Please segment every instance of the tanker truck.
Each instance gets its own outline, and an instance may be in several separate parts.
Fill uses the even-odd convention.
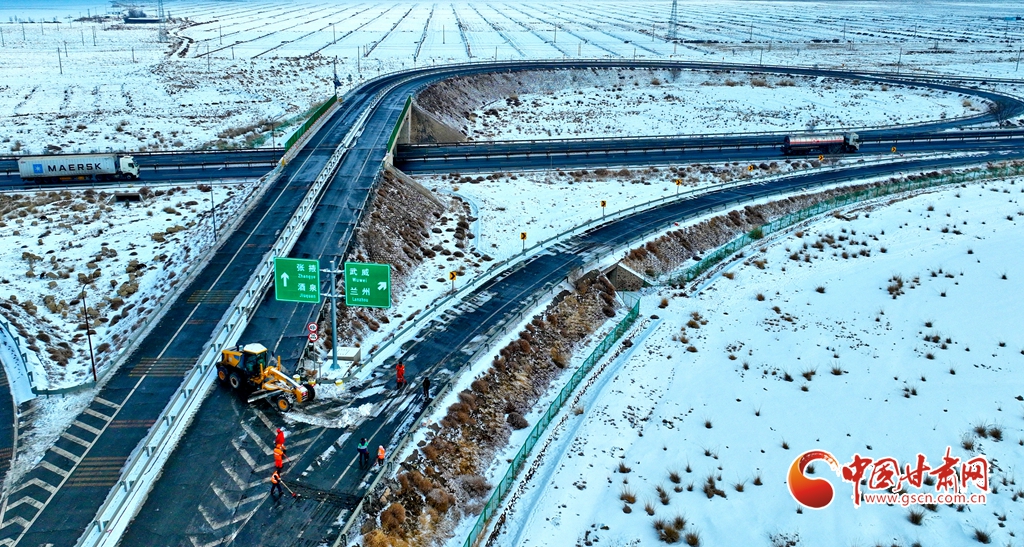
[[[113,154],[90,154],[86,155],[60,155],[25,157],[18,160],[19,172],[22,179],[34,181],[47,182],[88,180],[108,181],[115,180],[135,180],[139,178],[140,169],[132,156]]]
[[[848,133],[844,134],[816,135],[785,136],[782,152],[786,155],[798,155],[815,153],[822,154],[855,153],[860,149],[859,136],[855,133]]]

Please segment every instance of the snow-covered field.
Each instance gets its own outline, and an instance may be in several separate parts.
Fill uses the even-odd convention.
[[[731,74],[685,71],[674,75],[667,71],[607,71],[598,73],[585,73],[571,89],[549,89],[539,93],[519,93],[516,101],[501,100],[482,106],[465,126],[466,134],[477,140],[503,140],[621,136],[732,133],[884,126],[959,117],[986,111],[986,102],[943,91],[877,84],[872,82],[772,75]]]
[[[391,3],[241,2],[167,1],[164,7],[171,17],[169,42],[159,43],[157,24],[123,24],[112,8],[83,0],[39,3],[0,2],[0,140],[3,152],[40,153],[52,145],[65,151],[164,150],[280,144],[311,108],[332,94],[335,65],[342,91],[383,72],[430,64],[502,59],[595,57],[602,58],[659,58],[832,67],[912,73],[942,73],[1015,78],[1024,23],[1003,18],[1020,15],[1016,2],[928,2],[909,12],[881,3],[837,2],[682,2],[678,8],[677,25],[671,25],[671,3],[598,2],[585,4],[530,1],[490,3]],[[871,105],[887,96],[837,84],[824,98],[806,88],[788,89],[804,112],[789,127],[833,119],[823,107],[853,101],[859,106],[842,120],[891,120],[886,114],[866,115]],[[711,113],[730,129],[729,111],[747,111],[753,129],[774,127],[779,94],[761,98],[766,89],[714,87],[716,93],[729,92],[753,103],[727,105],[723,113],[690,97],[685,102],[695,115]],[[910,118],[923,108],[959,110],[957,102],[906,96]],[[665,113],[642,94],[623,89],[622,95],[642,103],[631,110],[660,117]],[[654,126],[667,133],[687,111],[684,107]],[[594,122],[571,130],[599,133],[605,124]],[[139,5],[154,16],[154,1]],[[678,133],[696,128],[688,121]],[[109,12],[110,19],[89,19]]]
[[[2,195],[0,199],[0,259],[7,267],[0,279],[4,291],[3,316],[23,338],[36,388],[55,389],[78,385],[92,380],[90,355],[86,342],[82,295],[83,287],[94,333],[92,343],[99,368],[115,360],[146,319],[164,303],[159,296],[171,293],[213,241],[210,198],[215,199],[219,229],[247,204],[246,198],[256,187],[251,183],[212,186],[209,191],[201,191],[195,186],[171,186],[155,188],[143,203],[115,204],[113,191],[58,191]]]
[[[660,315],[648,336],[615,371],[607,388],[589,393],[584,415],[557,434],[549,484],[532,486],[500,544],[655,544],[654,519],[683,515],[704,544],[765,544],[799,538],[799,545],[843,544],[963,544],[980,528],[1002,545],[1023,531],[1013,483],[1022,440],[1019,370],[1024,340],[1013,326],[1020,303],[1020,253],[1013,253],[1023,219],[1019,181],[953,189],[855,213],[856,221],[825,220],[766,245],[767,270],[733,263],[734,280],[719,278],[689,299],[672,290],[646,295],[643,316]],[[618,57],[675,58],[1014,78],[1024,23],[1002,19],[1019,13],[1018,3],[923,2],[908,13],[889,4],[849,2],[682,2],[676,28],[668,24],[671,2],[385,4],[169,1],[171,41],[158,43],[156,25],[126,25],[114,20],[77,20],[97,12],[93,3],[71,0],[37,5],[0,0],[0,153],[41,153],[49,144],[67,151],[280,145],[304,114],[331,94],[335,59],[342,92],[378,73],[420,65],[504,58]],[[80,273],[87,276],[89,305],[104,319],[92,341],[110,358],[209,240],[208,194],[186,188],[126,209],[97,194],[24,195],[0,224],[4,317],[22,327],[26,343],[49,344],[34,367],[52,388],[81,382],[89,374],[78,299]],[[984,106],[940,93],[858,84],[768,77],[763,87],[747,77],[685,73],[677,80],[649,81],[521,96],[522,106],[503,108],[501,125],[479,111],[477,136],[506,138],[746,131],[909,122],[963,115]],[[948,444],[958,456],[984,452],[994,463],[998,489],[985,506],[928,510],[917,528],[902,507],[850,507],[845,483],[833,479],[837,498],[827,510],[798,512],[782,481],[794,457],[808,448],[828,449],[846,464],[855,452],[907,462],[919,451],[936,463]],[[528,244],[600,215],[599,201],[608,200],[608,212],[674,193],[676,173],[663,168],[619,175],[525,174],[475,182],[428,178],[428,187],[462,195],[479,210],[479,250],[501,260],[520,250],[519,232],[529,232]],[[441,258],[424,264],[413,276],[397,312],[406,315],[442,296],[451,262]],[[45,447],[88,394],[42,406],[48,428],[21,443]],[[684,190],[740,176],[740,166],[686,172]],[[240,208],[252,187],[216,187],[217,212]],[[710,473],[726,496],[710,500],[700,491]],[[628,486],[640,499],[626,515],[618,497]],[[895,301],[885,289],[898,274],[905,286]],[[810,247],[827,233],[838,238],[834,249]],[[133,296],[114,306],[116,291],[134,283]],[[695,312],[708,323],[681,332]],[[669,506],[657,501],[659,484],[668,491]],[[388,334],[385,328],[365,340],[370,345]],[[654,505],[655,517],[644,514],[645,499]],[[681,473],[679,493],[668,472]],[[614,470],[621,461],[632,470],[624,475]],[[469,276],[487,265],[465,265]]]
[[[658,545],[657,521],[684,517],[683,535],[696,533],[703,545],[968,545],[983,531],[997,545],[1013,544],[1022,532],[1021,487],[1016,484],[1024,441],[1020,368],[1024,363],[1024,340],[1015,324],[1022,304],[1022,254],[1010,252],[1022,236],[1024,179],[971,185],[842,211],[843,219],[830,216],[793,229],[727,265],[694,294],[665,289],[645,293],[641,317],[657,316],[630,358],[607,370],[612,379],[585,395],[583,416],[570,416],[564,428],[555,431],[537,480],[529,485],[496,545]],[[845,466],[857,454],[875,459],[893,457],[903,466],[923,454],[932,468],[939,466],[948,445],[952,456],[965,460],[983,454],[991,464],[991,489],[985,505],[852,506],[852,487],[819,462],[813,476],[829,479],[835,498],[824,510],[800,509],[786,487],[786,473],[796,457],[809,449],[827,450]],[[904,485],[910,493],[935,492],[934,487]],[[722,494],[705,495],[704,487],[710,480]],[[912,511],[921,515],[920,526],[910,521]],[[623,493],[634,495],[636,503],[623,502]],[[764,270],[752,262],[766,260]]]

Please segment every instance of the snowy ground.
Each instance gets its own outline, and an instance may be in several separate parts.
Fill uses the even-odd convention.
[[[37,389],[57,389],[91,381],[91,362],[87,348],[81,296],[83,282],[87,284],[85,296],[95,333],[92,338],[99,368],[116,358],[161,302],[157,295],[170,293],[212,242],[210,191],[202,192],[195,186],[154,187],[151,197],[142,203],[115,204],[112,192],[85,190],[0,195],[0,261],[9,266],[0,278],[5,300],[0,304],[4,317],[19,333],[30,357],[28,364]],[[251,183],[216,185],[212,187],[220,227],[246,204],[246,198],[256,187]]]
[[[728,133],[884,126],[959,117],[984,112],[987,107],[983,100],[931,89],[883,85],[870,82],[770,75],[729,74],[687,71],[674,75],[666,71],[608,71],[599,73],[582,73],[580,80],[572,89],[549,89],[539,93],[519,93],[516,101],[499,100],[483,106],[463,128],[475,140],[497,140]]]
[[[1024,360],[1024,339],[1015,326],[1022,299],[1022,255],[1008,252],[1023,235],[1022,180],[972,185],[844,211],[849,220],[827,217],[781,235],[726,267],[689,299],[673,289],[646,293],[641,316],[660,316],[628,361],[613,366],[611,381],[586,395],[586,412],[558,430],[538,477],[528,488],[497,545],[658,545],[655,520],[684,516],[683,534],[696,533],[705,545],[845,545],[967,545],[983,530],[1000,546],[1021,535],[1021,487],[1015,484],[1024,442],[1021,384],[1016,374]],[[835,499],[827,509],[799,511],[785,484],[786,471],[798,454],[810,449],[826,449],[847,465],[856,453],[873,458],[894,457],[903,465],[922,453],[935,468],[948,445],[963,460],[984,453],[993,467],[987,505],[956,507],[851,506],[851,484],[840,481],[820,461],[815,475],[829,479],[835,490]],[[709,499],[701,490],[710,475],[725,496]],[[638,498],[627,515],[620,497],[625,489]],[[887,289],[899,275],[905,284],[894,300]],[[908,521],[911,508],[924,513],[920,527]],[[667,491],[668,505],[659,502],[658,486]],[[754,259],[768,261],[764,271],[751,264]]]
[[[0,72],[0,150],[36,154],[53,145],[65,151],[164,150],[280,144],[313,106],[331,95],[335,58],[342,92],[379,73],[423,65],[481,60],[579,57],[658,58],[832,67],[912,73],[942,73],[1015,78],[1024,22],[1003,17],[1020,15],[1015,2],[928,2],[909,12],[885,4],[850,2],[683,2],[678,9],[678,28],[668,25],[671,3],[638,4],[629,2],[559,3],[533,1],[489,3],[391,3],[241,2],[167,1],[164,6],[172,18],[169,42],[157,42],[157,25],[125,25],[118,19],[87,19],[111,8],[85,0],[67,0],[43,3],[0,2]],[[828,97],[815,97],[807,88],[790,89],[800,101],[809,99],[824,106],[856,101],[861,115],[878,96],[838,84]],[[774,97],[764,107],[737,105],[733,109],[749,113],[755,131],[761,116],[772,127]],[[805,104],[798,128],[819,117],[824,124],[833,115]],[[638,96],[638,112],[656,113],[662,109]],[[594,122],[571,130],[599,133],[602,124]],[[914,112],[929,103],[907,96]],[[726,113],[716,113],[727,128],[735,124]],[[700,113],[700,101],[687,99],[688,108]],[[932,108],[960,109],[958,104],[942,102]],[[659,122],[659,131],[671,131],[671,122]],[[150,2],[140,5],[152,15],[157,8]],[[282,126],[275,138],[269,129]],[[888,120],[881,113],[868,119]],[[751,91],[748,85],[732,92]]]

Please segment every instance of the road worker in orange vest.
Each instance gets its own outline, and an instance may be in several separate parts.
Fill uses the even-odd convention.
[[[280,496],[283,495],[282,482],[281,476],[279,471],[275,470],[271,477],[271,481],[272,485],[271,490],[271,496],[275,495],[275,490],[279,497]]]
[[[274,450],[275,467],[279,471],[283,468],[283,464],[284,452],[282,445],[278,445]]]
[[[381,445],[379,445],[377,455],[376,466],[382,466],[384,462],[386,453],[385,448]]]

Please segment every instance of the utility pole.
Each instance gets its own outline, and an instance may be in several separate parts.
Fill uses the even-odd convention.
[[[5,47],[5,43],[3,37],[3,31],[1,26],[0,29],[0,47]]]
[[[902,51],[902,47],[900,47],[899,55],[897,65],[897,76],[901,75],[900,74],[901,65]]]
[[[1021,53],[1022,49],[1023,48],[1019,47],[1018,56],[1015,68],[1015,73],[1019,68],[1019,66],[1021,58]]]
[[[235,59],[234,47],[232,46],[231,46],[232,60],[236,60]]]
[[[23,36],[23,41],[27,41],[25,31],[25,24],[23,23],[21,24]]]
[[[58,55],[59,71],[61,75],[63,74],[62,67],[62,63],[60,53],[60,48],[58,47],[57,49]]]
[[[211,69],[210,65],[211,61],[210,62],[211,57],[210,52],[210,47],[208,43],[207,45],[207,55],[206,53],[208,64],[208,73],[209,73]]]
[[[64,45],[65,57],[68,57],[67,43],[68,42],[64,41]]]
[[[212,183],[210,186],[211,199],[211,213],[213,233],[213,238],[215,243],[217,236],[217,225],[216,221],[215,210],[214,189]]]
[[[554,29],[554,36],[553,43],[557,44],[557,34],[558,26],[556,25]]]
[[[136,61],[134,53],[134,47],[131,48],[132,56],[133,63],[137,62]]]
[[[219,26],[219,45],[222,45],[223,43],[223,37],[222,30],[222,26]]]
[[[331,325],[332,335],[331,339],[332,343],[332,361],[331,370],[338,370],[337,353],[337,335],[336,320],[337,316],[336,312],[337,286],[336,274],[339,273],[336,269],[336,260],[330,260],[330,269],[328,273],[331,279],[330,292],[327,296],[331,298]]]
[[[84,28],[80,28],[81,41],[83,46],[85,45],[84,38]]]
[[[752,35],[753,23],[750,24],[750,29],[748,39],[748,41],[752,41]]]
[[[92,34],[94,48],[97,45],[96,40],[96,29],[94,26],[92,29]]]
[[[83,283],[82,299],[83,307],[83,312],[85,321],[88,344],[90,355],[92,371],[94,379],[94,383],[98,381],[98,377],[96,369],[95,359],[91,339],[91,328],[86,301],[85,283]]]
[[[357,49],[357,73],[361,73],[361,54]]]
[[[333,22],[332,24],[333,39],[332,44],[333,44],[337,42],[336,31],[335,25]]]
[[[844,21],[843,32],[843,42],[846,42],[846,24]]]
[[[442,44],[445,44],[445,27],[446,26],[442,25]]]

